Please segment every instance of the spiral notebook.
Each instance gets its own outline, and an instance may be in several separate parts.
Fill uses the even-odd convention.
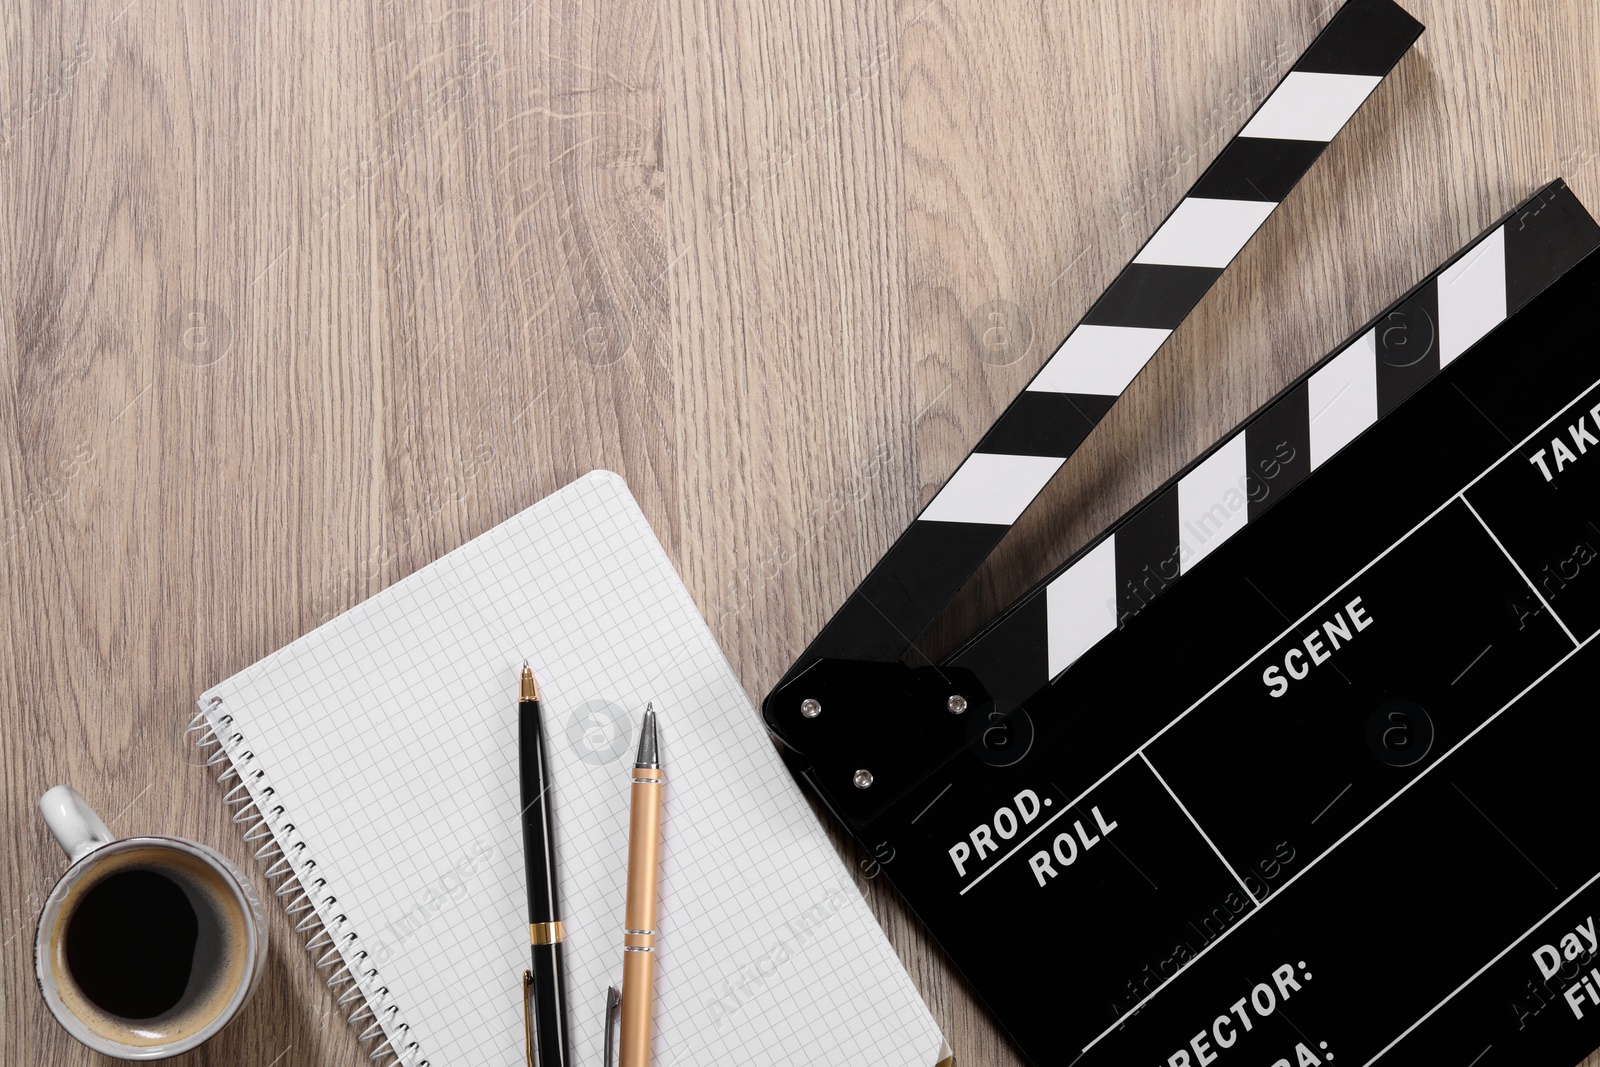
[[[516,678],[525,656],[535,664],[546,709],[569,970],[569,1027],[576,1064],[601,1064],[606,987],[620,981],[631,750],[646,700],[660,712],[666,788],[653,1052],[658,1067],[852,1062],[929,1067],[946,1055],[941,1035],[831,844],[782,764],[746,695],[620,476],[593,472],[203,694],[196,723],[245,832],[339,999],[381,1060],[416,1067],[524,1063],[520,977],[528,958],[516,758]]]

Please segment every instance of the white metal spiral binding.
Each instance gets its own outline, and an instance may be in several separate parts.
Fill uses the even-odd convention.
[[[366,1024],[357,1034],[362,1043],[381,1038],[368,1055],[382,1067],[430,1067],[429,1061],[420,1058],[418,1042],[408,1040],[410,1027],[399,1019],[399,1010],[367,952],[359,948],[359,934],[348,928],[348,917],[337,909],[337,897],[328,890],[326,879],[316,875],[317,864],[273,788],[229,713],[211,718],[223,701],[215,697],[190,720],[187,729],[207,768],[221,768],[216,781],[227,788],[223,798],[245,843],[256,846],[254,856],[264,867],[263,876],[299,933],[307,935],[306,948],[318,970],[332,970],[326,984],[330,991],[337,991],[336,1007],[354,1006],[346,1019],[354,1026]],[[359,977],[350,970],[352,962],[359,971]]]

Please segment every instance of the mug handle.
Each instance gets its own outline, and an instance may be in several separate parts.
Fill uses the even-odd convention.
[[[59,785],[50,789],[40,797],[38,804],[49,829],[71,862],[75,862],[91,852],[114,841],[114,836],[104,822],[78,793],[71,786]]]

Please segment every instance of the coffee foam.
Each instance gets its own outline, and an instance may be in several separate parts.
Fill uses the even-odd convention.
[[[243,981],[248,952],[247,921],[234,888],[210,865],[184,851],[153,845],[143,845],[103,857],[81,876],[60,901],[48,941],[49,963],[56,990],[67,1009],[99,1037],[131,1047],[157,1047],[191,1037],[224,1013]],[[90,890],[110,876],[132,870],[149,870],[169,878],[182,889],[197,917],[199,927],[190,982],[177,1006],[151,1019],[127,1019],[103,1010],[86,996],[75,980],[66,959],[66,930],[79,904]]]

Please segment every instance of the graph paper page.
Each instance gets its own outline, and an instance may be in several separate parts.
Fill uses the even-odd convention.
[[[651,700],[659,714],[665,788],[653,1050],[656,1065],[773,1065],[852,1062],[929,1067],[939,1058],[941,1036],[842,863],[768,740],[760,720],[620,476],[597,470],[212,689],[200,701],[214,725],[226,713],[265,774],[248,785],[259,801],[267,785],[325,882],[315,894],[346,919],[338,946],[357,973],[374,968],[395,1010],[380,1020],[395,1049],[417,1044],[410,1063],[440,1067],[523,1062],[520,978],[528,960],[516,742],[516,676],[526,657],[540,681],[553,791],[569,979],[568,1029],[577,1064],[601,1063],[605,990],[620,981],[630,774],[643,708]]]

